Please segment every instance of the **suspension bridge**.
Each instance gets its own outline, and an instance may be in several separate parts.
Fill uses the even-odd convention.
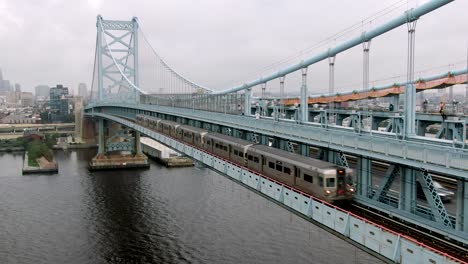
[[[142,31],[137,17],[127,21],[107,20],[98,15],[92,98],[85,110],[85,116],[95,124],[99,143],[98,155],[90,162],[96,166],[124,167],[130,164],[144,167],[147,161],[139,146],[140,134],[153,138],[260,192],[390,260],[405,263],[457,263],[456,259],[448,254],[358,217],[230,162],[136,123],[136,115],[142,114],[176,122],[239,138],[339,164],[356,170],[356,202],[368,208],[443,237],[459,245],[468,245],[468,190],[467,105],[451,104],[441,116],[438,108],[432,111],[423,105],[421,94],[428,90],[439,89],[467,83],[468,67],[415,79],[415,44],[416,24],[419,18],[451,2],[447,0],[433,0],[403,13],[381,25],[269,75],[223,90],[209,88],[186,78],[169,66],[151,46]],[[403,82],[371,87],[369,79],[370,44],[372,40],[401,26],[408,26],[407,80]],[[342,52],[361,47],[363,52],[363,86],[344,93],[335,93],[335,57]],[[329,93],[316,96],[309,96],[308,67],[322,61],[328,61],[329,73]],[[447,209],[434,185],[434,178],[441,179],[455,189],[454,208]],[[288,76],[293,74],[301,75],[299,83],[292,83],[289,87],[297,85],[301,91],[297,97],[285,97]],[[133,156],[112,160],[108,153],[124,150],[130,151]],[[279,83],[279,94],[267,96],[267,84]],[[422,183],[426,202],[417,200],[416,182]],[[144,54],[140,50],[141,44],[150,47]],[[254,88],[260,90],[258,94],[253,93]],[[372,103],[383,102],[382,107]]]

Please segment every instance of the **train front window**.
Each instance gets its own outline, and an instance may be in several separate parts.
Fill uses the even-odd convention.
[[[326,181],[326,187],[335,187],[335,178],[327,178]]]
[[[340,188],[340,189],[345,187],[345,182],[344,177],[339,177],[338,180],[338,188]]]

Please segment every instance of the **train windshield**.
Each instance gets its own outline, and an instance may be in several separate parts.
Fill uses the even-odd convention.
[[[337,185],[339,189],[345,188],[345,181],[343,176],[338,176],[338,183]]]

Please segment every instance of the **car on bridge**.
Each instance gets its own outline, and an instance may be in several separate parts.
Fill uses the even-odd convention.
[[[455,195],[454,192],[442,186],[439,182],[435,181],[433,181],[434,188],[435,190],[438,194],[443,203],[449,203],[453,199]],[[426,199],[424,192],[423,187],[420,181],[418,179],[416,182],[417,188],[416,193],[417,191],[417,197],[421,199]]]

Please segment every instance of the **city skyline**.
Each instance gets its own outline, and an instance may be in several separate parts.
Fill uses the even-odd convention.
[[[181,1],[168,3],[163,1],[131,3],[120,1],[91,0],[78,3],[59,1],[44,1],[39,4],[2,0],[0,4],[0,13],[5,19],[5,24],[0,26],[1,48],[10,52],[0,54],[1,66],[7,79],[21,84],[26,91],[32,91],[36,85],[46,84],[50,86],[60,83],[72,88],[76,94],[79,83],[84,82],[91,91],[96,33],[96,15],[101,14],[104,18],[128,20],[137,15],[145,33],[154,49],[175,69],[191,80],[215,89],[221,89],[259,77],[278,68],[269,66],[276,62],[293,57],[281,66],[295,63],[305,56],[326,50],[330,46],[342,42],[343,38],[331,39],[328,44],[312,51],[301,52],[330,36],[330,32],[338,32],[400,1],[392,0],[376,2],[368,0],[347,2],[331,1],[319,5],[303,1],[289,2],[255,1],[247,2],[227,1],[221,2],[209,0],[199,2]],[[456,30],[468,24],[461,10],[468,10],[467,1],[455,1],[421,18],[416,29],[416,71],[438,67],[438,73],[466,66],[466,38]],[[371,62],[370,75],[371,82],[394,76],[405,79],[406,65],[406,25],[372,42],[370,57]],[[362,83],[362,49],[358,47],[336,59],[336,91],[353,89]],[[318,93],[328,91],[328,79],[326,61],[310,67],[311,90]],[[358,27],[348,38],[387,21],[392,17],[402,14],[405,9],[428,2],[412,0],[389,15],[382,14],[370,22]],[[25,42],[15,36],[14,32],[21,32],[30,39]],[[359,65],[354,72],[348,72],[352,65]],[[365,12],[347,12],[351,9],[363,10]],[[280,17],[288,17],[287,23],[283,21]],[[39,15],[47,11],[47,17]],[[297,87],[286,87],[295,91]],[[434,49],[442,52],[433,53]]]

